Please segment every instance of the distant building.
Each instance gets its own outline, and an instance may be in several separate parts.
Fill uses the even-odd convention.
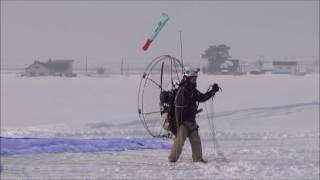
[[[228,59],[230,60],[222,61],[223,62],[214,61],[210,63],[204,68],[203,69],[204,73],[213,74],[238,74],[241,72],[243,72],[244,68],[241,66],[240,61],[241,60],[233,59]]]
[[[221,64],[220,67],[221,72],[225,72],[230,73],[232,74],[240,71],[240,65],[239,60],[235,59],[231,59],[229,60],[223,61],[225,62]]]
[[[75,76],[75,74],[73,74],[73,68],[72,63],[73,65],[73,60],[57,60],[51,61],[53,60],[49,59],[48,62],[42,62],[36,61],[25,69],[25,75],[28,76],[66,76],[68,77]]]
[[[273,71],[271,71],[275,74],[296,74],[298,70],[298,65],[297,61],[273,61]]]
[[[268,73],[266,72],[272,73],[273,71],[273,64],[270,62],[266,62],[268,63],[264,63],[261,68],[261,71],[264,73]]]
[[[252,66],[255,68],[251,68],[249,72],[251,74],[261,74],[272,73],[273,71],[273,64],[271,63],[266,62],[258,66],[258,69],[256,65]]]

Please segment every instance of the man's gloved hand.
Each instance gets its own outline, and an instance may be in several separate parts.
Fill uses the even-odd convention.
[[[214,83],[212,86],[212,91],[215,92],[219,91],[220,88],[217,83]]]

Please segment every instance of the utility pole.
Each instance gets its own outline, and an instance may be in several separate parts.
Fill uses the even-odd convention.
[[[124,72],[124,59],[122,57],[121,66],[121,70],[120,68],[121,74],[122,76],[124,74],[123,70]]]
[[[184,66],[182,54],[182,31],[179,32],[180,36],[180,58],[183,66]]]
[[[88,71],[87,66],[88,66],[87,61],[87,55],[85,59],[86,63],[85,70],[86,71],[86,75],[88,75],[87,69]]]

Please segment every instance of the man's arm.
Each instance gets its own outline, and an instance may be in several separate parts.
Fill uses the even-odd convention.
[[[196,95],[195,93],[196,100],[200,102],[204,102],[206,101],[215,95],[215,93],[221,89],[218,85],[219,84],[214,83],[216,84],[214,84],[211,86],[211,90],[207,92],[204,94],[199,91],[196,88]]]
[[[211,89],[211,90],[205,93],[204,94],[197,90],[196,91],[195,96],[196,100],[200,102],[204,102],[208,100],[209,99],[214,96],[216,91],[215,91]]]

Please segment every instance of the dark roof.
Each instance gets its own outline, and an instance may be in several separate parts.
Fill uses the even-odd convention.
[[[273,65],[289,65],[296,66],[297,65],[297,61],[273,61]]]
[[[32,67],[32,66],[37,64],[42,66],[46,68],[48,68],[46,64],[46,63],[41,62],[37,61],[34,62],[34,63],[30,65],[26,68],[24,69],[28,69]]]
[[[36,61],[31,65],[26,68],[27,69],[34,65],[38,64],[43,66],[49,69],[50,70],[52,70],[56,72],[65,72],[72,64],[73,60],[53,60],[55,61],[50,60],[49,61],[45,63],[37,61]]]
[[[57,72],[63,72],[67,70],[72,64],[73,60],[57,60],[53,61],[48,61],[46,64],[47,68],[48,68]]]

